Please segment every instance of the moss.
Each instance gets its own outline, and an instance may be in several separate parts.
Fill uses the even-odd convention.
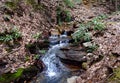
[[[108,82],[115,83],[120,83],[120,67],[117,68],[113,70],[113,74],[108,80]]]
[[[0,83],[9,83],[14,80],[15,80],[20,77],[21,77],[24,69],[21,68],[16,71],[18,72],[12,73],[7,73],[0,76]]]
[[[89,63],[86,62],[82,63],[82,67],[83,69],[87,69],[88,68],[88,64]]]
[[[24,81],[28,81],[32,79],[31,78],[35,76],[35,74],[36,76],[39,71],[40,73],[40,70],[35,66],[31,66],[27,68],[20,68],[16,71],[18,72],[12,73],[9,72],[4,74],[0,76],[0,83],[12,83],[10,82],[17,83],[24,83]]]

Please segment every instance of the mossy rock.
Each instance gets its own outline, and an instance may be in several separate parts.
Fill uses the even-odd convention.
[[[82,68],[86,70],[87,68],[88,70],[88,63],[87,62],[83,62],[82,64]]]
[[[24,69],[21,68],[16,71],[18,72],[12,73],[7,73],[0,76],[0,83],[10,83],[12,81],[17,79],[22,76],[22,74],[24,70]]]
[[[36,76],[39,71],[39,69],[35,66],[31,66],[25,69],[24,68],[20,68],[16,71],[18,72],[12,73],[9,72],[4,74],[0,76],[0,83],[8,83],[12,82],[17,83],[24,83],[24,81],[30,81],[32,77]]]

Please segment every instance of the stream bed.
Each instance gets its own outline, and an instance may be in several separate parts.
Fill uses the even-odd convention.
[[[44,56],[39,59],[42,60],[45,66],[44,70],[40,73],[37,75],[36,79],[31,82],[32,83],[67,83],[67,78],[69,78],[73,76],[77,76],[81,74],[83,72],[82,69],[81,70],[79,66],[77,67],[72,65],[68,65],[61,62],[58,56],[58,55],[62,55],[63,54],[61,50],[59,49],[69,46],[69,43],[70,39],[68,38],[66,33],[63,34],[59,36],[55,35],[54,36],[50,36],[49,40],[50,42],[50,47],[48,51]]]

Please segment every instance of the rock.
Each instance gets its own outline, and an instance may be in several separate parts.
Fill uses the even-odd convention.
[[[56,55],[60,58],[61,61],[67,64],[74,65],[81,65],[82,63],[87,61],[86,57],[86,53],[83,51],[69,50],[63,50],[65,51],[61,51],[61,53],[57,52],[60,53]]]
[[[84,47],[89,47],[93,45],[91,42],[86,42],[84,43],[83,44]]]
[[[79,76],[74,76],[72,77],[67,79],[67,83],[76,83],[76,81],[78,77]]]
[[[60,35],[60,33],[58,29],[50,29],[49,33],[51,34],[49,35]]]
[[[89,66],[88,66],[87,62],[83,62],[82,64],[82,68],[86,70],[86,68],[87,70]]]
[[[40,53],[39,50],[40,49],[44,49],[42,48],[47,49],[49,46],[49,42],[44,40],[42,41],[43,40],[40,41],[39,39],[39,41],[27,44],[26,47],[30,52],[32,54],[36,54]]]

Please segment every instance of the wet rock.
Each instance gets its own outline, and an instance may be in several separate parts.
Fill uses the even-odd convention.
[[[81,65],[84,61],[85,63],[87,59],[86,58],[86,53],[82,51],[68,50],[64,50],[66,51],[62,51],[62,54],[57,54],[57,55],[60,59],[62,62],[73,65]]]
[[[67,79],[67,83],[76,83],[76,81],[78,77],[79,76],[74,76],[72,77]]]

